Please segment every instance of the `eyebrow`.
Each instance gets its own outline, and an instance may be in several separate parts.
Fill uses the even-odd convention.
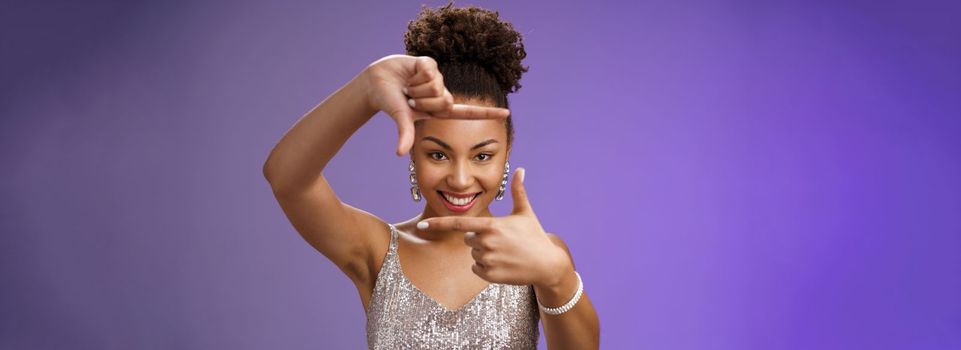
[[[436,143],[442,147],[448,150],[453,150],[450,145],[434,137],[430,136],[426,136],[421,140],[427,140],[432,141]],[[493,143],[497,143],[498,141],[494,139],[489,139],[471,147],[471,150],[477,149]]]

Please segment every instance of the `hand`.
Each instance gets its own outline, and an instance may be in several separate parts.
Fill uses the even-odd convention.
[[[552,286],[557,284],[566,273],[573,270],[572,264],[565,250],[553,243],[541,226],[530,205],[523,183],[525,169],[521,168],[515,172],[511,187],[514,203],[512,214],[505,217],[462,217],[452,216],[427,219],[418,224],[418,228],[423,227],[423,222],[427,222],[427,231],[465,231],[465,243],[472,248],[472,253],[475,263],[472,267],[473,272],[488,282],[519,285]]]
[[[437,63],[430,57],[417,57],[401,55],[390,55],[370,64],[364,71],[368,104],[371,109],[387,113],[397,124],[399,136],[397,155],[402,156],[408,153],[413,144],[414,132],[413,121],[430,118],[482,119],[493,118],[506,118],[510,113],[508,109],[457,104],[453,104],[453,95],[444,87],[443,78],[437,67]]]

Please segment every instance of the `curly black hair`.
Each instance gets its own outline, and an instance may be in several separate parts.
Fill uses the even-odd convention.
[[[424,7],[416,19],[408,23],[408,29],[403,38],[408,56],[429,56],[437,62],[439,70],[444,77],[445,86],[453,94],[465,97],[488,100],[498,107],[508,108],[507,94],[520,90],[520,77],[529,69],[520,63],[526,56],[521,36],[510,23],[500,19],[498,12],[472,6],[457,8],[451,3],[436,9]],[[508,144],[512,142],[513,134],[512,122],[509,116],[506,122],[508,134]]]

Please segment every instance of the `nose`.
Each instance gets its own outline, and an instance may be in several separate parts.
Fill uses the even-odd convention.
[[[452,162],[452,168],[447,177],[448,186],[455,191],[466,191],[472,187],[474,180],[473,168],[469,162],[463,161],[456,162]]]

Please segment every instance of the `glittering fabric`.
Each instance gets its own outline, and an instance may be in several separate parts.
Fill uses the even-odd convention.
[[[418,289],[402,273],[397,252],[398,233],[394,225],[389,225],[391,233],[389,248],[377,278],[368,309],[366,328],[369,349],[536,349],[539,335],[538,323],[539,316],[533,287],[490,283],[488,287],[463,306],[456,310],[449,310]]]

